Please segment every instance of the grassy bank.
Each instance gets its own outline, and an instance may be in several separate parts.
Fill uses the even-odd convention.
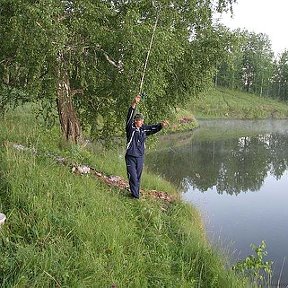
[[[212,88],[207,91],[203,92],[197,99],[193,99],[186,107],[187,110],[193,113],[197,119],[201,118],[210,119],[216,118],[237,119],[253,119],[276,118],[280,119],[288,117],[288,105],[282,102],[266,97],[262,97],[249,93],[223,88]]]
[[[0,229],[0,287],[226,287],[245,287],[244,280],[235,277],[232,271],[226,270],[222,258],[207,243],[199,215],[195,209],[179,201],[169,204],[147,198],[139,201],[132,200],[121,190],[107,186],[90,175],[83,176],[72,174],[69,168],[60,165],[45,155],[45,151],[64,156],[76,162],[88,164],[109,174],[125,176],[124,156],[114,151],[105,151],[94,146],[92,151],[83,147],[63,145],[57,130],[47,131],[31,116],[30,109],[21,108],[15,112],[7,114],[0,122],[0,211],[5,213],[7,217],[6,224]],[[175,188],[162,179],[144,172],[143,184],[147,188],[163,190],[171,193],[176,193]],[[40,154],[15,149],[8,144],[12,142],[35,148]]]
[[[168,129],[168,133],[180,132],[192,130],[199,125],[197,120],[204,119],[248,119],[252,120],[259,119],[281,119],[288,118],[288,107],[287,103],[266,97],[262,97],[249,93],[219,87],[217,88],[211,88],[201,94],[196,98],[191,99],[184,107],[175,109],[169,116],[169,119],[171,124]]]

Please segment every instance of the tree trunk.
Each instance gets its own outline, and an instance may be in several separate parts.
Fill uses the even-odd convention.
[[[59,70],[59,78],[57,90],[57,104],[59,119],[61,127],[62,132],[64,137],[67,141],[71,141],[73,143],[78,143],[81,138],[81,129],[79,120],[73,104],[71,91],[69,78],[66,70],[61,67]]]
[[[262,97],[263,91],[263,86],[264,80],[262,76],[261,82],[260,93],[260,97]]]

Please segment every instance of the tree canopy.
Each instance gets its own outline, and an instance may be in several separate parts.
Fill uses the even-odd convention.
[[[62,130],[67,139],[77,140],[81,133],[81,127],[97,127],[101,121],[100,129],[96,129],[98,137],[110,135],[112,131],[121,130],[127,107],[130,101],[139,91],[140,81],[155,22],[159,18],[145,76],[144,89],[148,96],[142,108],[144,112],[149,108],[149,120],[154,120],[168,113],[170,109],[194,96],[205,87],[207,79],[211,76],[220,55],[218,29],[213,23],[213,13],[231,9],[234,0],[200,1],[175,0],[169,1],[163,0],[153,1],[147,0],[113,1],[71,0],[63,1],[44,0],[34,1],[14,1],[0,0],[0,33],[1,37],[0,50],[1,103],[3,107],[8,104],[16,105],[24,101],[32,102],[37,101],[42,104],[43,110],[47,115],[52,114],[56,102]]]
[[[261,33],[250,32],[246,30],[241,31],[240,29],[232,31],[226,30],[226,50],[227,52],[218,65],[218,70],[215,79],[215,84],[234,89],[242,90],[263,96],[275,97],[284,100],[288,100],[287,88],[286,84],[288,80],[287,67],[287,50],[278,55],[274,55],[269,37],[265,34]]]

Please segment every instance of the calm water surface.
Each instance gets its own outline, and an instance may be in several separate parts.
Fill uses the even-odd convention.
[[[267,243],[268,259],[273,261],[274,284],[280,280],[280,287],[288,287],[288,166],[288,121],[284,120],[246,121],[233,121],[200,121],[200,128],[193,133],[177,134],[161,138],[159,147],[153,152],[147,154],[146,163],[148,168],[159,174],[163,175],[183,190],[183,198],[199,208],[205,220],[208,236],[215,245],[219,246],[229,254],[232,264],[254,253],[250,246],[252,242],[258,246],[263,239]]]

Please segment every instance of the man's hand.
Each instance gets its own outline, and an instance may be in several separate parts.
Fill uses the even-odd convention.
[[[140,102],[141,98],[140,94],[139,96],[138,94],[133,100],[131,105],[133,109],[135,109],[137,104]]]
[[[161,123],[162,128],[165,128],[169,126],[169,121],[167,120],[163,120]]]

